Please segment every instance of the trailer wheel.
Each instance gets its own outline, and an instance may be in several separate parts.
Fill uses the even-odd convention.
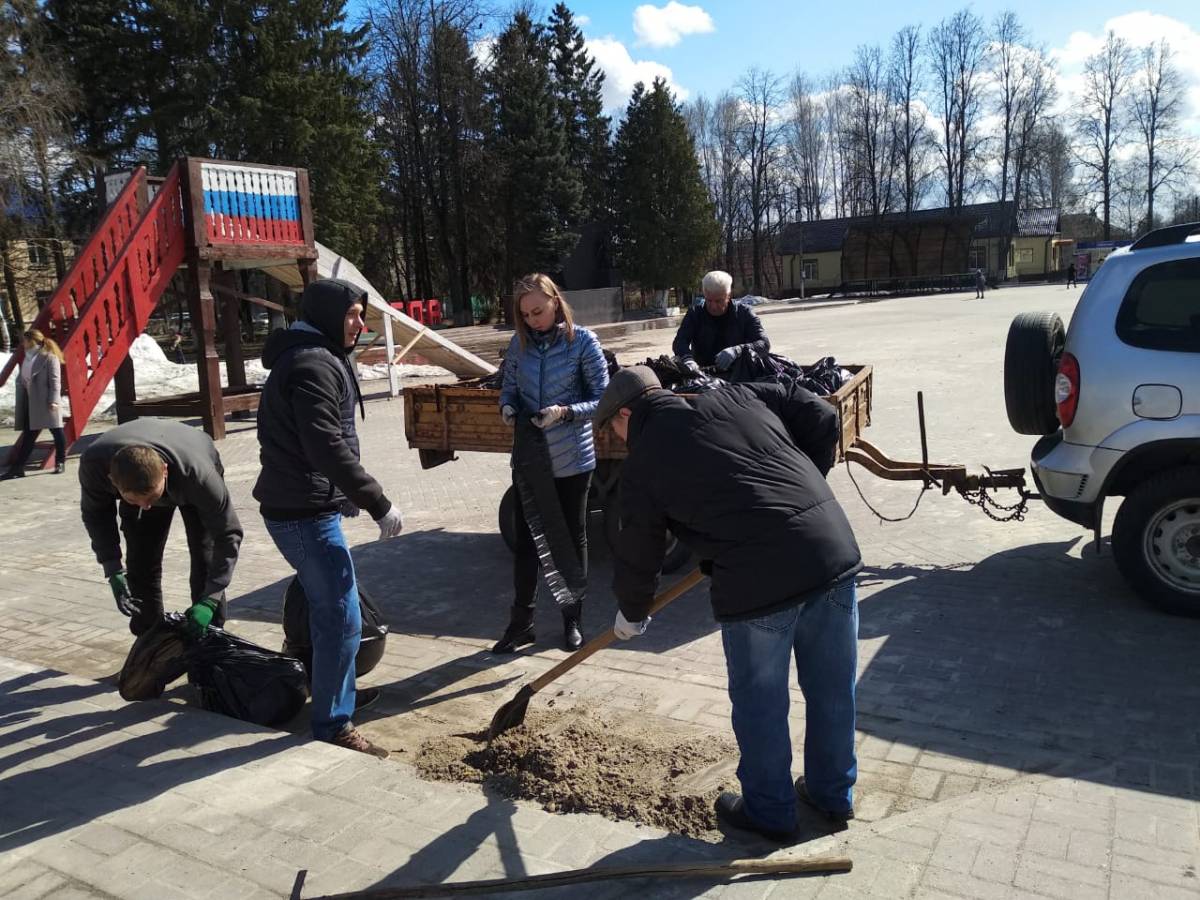
[[[516,548],[517,522],[516,516],[522,514],[514,486],[510,485],[502,497],[499,505],[498,522],[501,535],[510,552],[515,552]]]
[[[1059,427],[1054,391],[1058,363],[1065,347],[1065,331],[1061,318],[1055,313],[1020,313],[1012,322],[1007,336],[1003,374],[1006,410],[1011,426],[1017,433],[1040,436],[1052,433]]]
[[[1200,618],[1200,467],[1186,466],[1154,475],[1131,490],[1119,508],[1114,525],[1112,540],[1115,561],[1122,574],[1141,597],[1169,613]]]
[[[662,568],[663,574],[671,574],[677,571],[687,563],[691,557],[691,551],[668,530],[666,546]],[[603,511],[604,519],[605,535],[610,551],[615,544],[620,528],[619,514],[614,501],[606,504]]]

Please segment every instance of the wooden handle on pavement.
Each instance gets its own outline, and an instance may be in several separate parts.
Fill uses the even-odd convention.
[[[597,652],[607,647],[616,639],[614,632],[611,628],[596,637],[533,681],[529,686],[532,693],[536,693]],[[647,615],[653,615],[683,594],[700,583],[704,577],[698,567],[666,590],[656,595]]]

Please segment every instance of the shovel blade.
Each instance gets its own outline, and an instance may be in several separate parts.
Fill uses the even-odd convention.
[[[527,684],[521,688],[515,696],[500,707],[492,718],[488,732],[488,742],[506,732],[521,725],[524,721],[530,700],[533,695],[532,688]]]

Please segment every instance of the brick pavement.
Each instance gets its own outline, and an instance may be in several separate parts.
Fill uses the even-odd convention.
[[[1152,612],[1126,591],[1107,552],[1098,557],[1080,530],[1035,507],[1024,524],[998,525],[956,499],[930,494],[913,520],[881,528],[863,506],[843,468],[830,477],[855,526],[868,564],[860,583],[860,829],[891,829],[920,816],[931,853],[880,864],[876,877],[903,890],[872,888],[865,866],[824,890],[852,894],[989,896],[1062,895],[1054,879],[1103,857],[1112,861],[1101,886],[1080,880],[1079,897],[1097,887],[1114,896],[1195,896],[1194,879],[1171,876],[1170,861],[1194,854],[1200,698],[1191,662],[1200,626]],[[496,532],[495,509],[509,479],[502,457],[475,453],[425,473],[403,446],[401,401],[375,400],[363,428],[364,458],[406,514],[407,533],[388,546],[369,543],[375,528],[362,520],[347,525],[361,578],[381,600],[394,625],[387,656],[371,680],[387,686],[383,713],[394,724],[423,713],[476,722],[514,683],[560,660],[554,611],[541,610],[538,626],[547,638],[534,653],[496,666],[485,651],[504,625],[509,559]],[[1061,290],[1025,288],[993,292],[982,305],[948,297],[819,310],[805,316],[771,316],[768,330],[778,348],[804,362],[828,352],[876,365],[876,404],[871,439],[899,457],[916,455],[914,391],[925,389],[933,457],[998,466],[1022,465],[1032,442],[1007,431],[998,373],[1008,319],[1021,308],[1052,308],[1070,314]],[[114,673],[130,642],[88,551],[74,504],[74,480],[41,475],[6,484],[0,567],[0,655],[91,679]],[[699,590],[662,613],[645,637],[604,654],[563,680],[568,699],[665,718],[673,725],[729,736],[720,641]],[[253,430],[241,426],[220,448],[248,536],[233,590],[233,630],[270,646],[279,641],[278,616],[286,570],[263,531],[248,492],[258,471]],[[889,515],[908,512],[917,488],[880,482],[859,471],[856,480],[873,502]],[[179,528],[167,567],[168,603],[185,603],[186,554]],[[661,330],[629,336],[616,345],[623,360],[663,351],[672,335]],[[959,815],[1002,795],[1018,827],[985,811],[991,825]],[[612,601],[597,589],[586,618],[596,628],[612,617]],[[610,577],[597,528],[595,585]],[[803,734],[803,700],[795,690],[792,723],[797,739]],[[1072,784],[1071,816],[1049,789]],[[1102,837],[1089,837],[1101,807],[1107,811]],[[1047,874],[1045,860],[1062,860],[1061,875]],[[1150,858],[1160,848],[1167,867]],[[1137,814],[1136,799],[1153,809]]]

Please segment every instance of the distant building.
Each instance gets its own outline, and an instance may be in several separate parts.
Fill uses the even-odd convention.
[[[1072,242],[1061,235],[1059,210],[1053,208],[1020,210],[1011,202],[967,205],[955,213],[946,208],[837,219],[788,224],[783,231],[780,243],[782,259],[782,287],[785,294],[798,294],[802,275],[807,292],[825,292],[856,283],[915,283],[982,270],[994,281],[1054,277],[1070,263]]]
[[[61,248],[66,267],[70,267],[76,252],[75,244],[69,240],[58,241],[51,239],[31,239],[9,241],[7,264],[12,270],[0,277],[0,299],[7,303],[15,318],[18,310],[13,308],[13,297],[9,296],[10,283],[15,285],[15,306],[19,308],[20,320],[26,328],[30,327],[45,303],[57,288],[59,281],[55,265],[55,250]]]

